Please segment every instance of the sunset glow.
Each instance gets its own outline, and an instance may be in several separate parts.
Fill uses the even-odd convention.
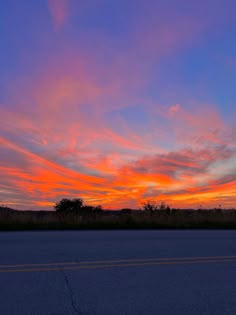
[[[0,32],[2,41],[0,83],[0,202],[16,209],[51,209],[55,202],[66,197],[79,197],[89,204],[101,204],[104,208],[115,209],[127,207],[137,208],[142,200],[153,199],[166,202],[172,206],[185,208],[202,206],[209,207],[221,206],[227,208],[236,207],[236,43],[235,1],[229,0],[216,1],[210,0],[189,1],[175,0],[122,0],[118,1],[102,0],[44,0],[40,1],[10,0],[0,4],[1,27]]]

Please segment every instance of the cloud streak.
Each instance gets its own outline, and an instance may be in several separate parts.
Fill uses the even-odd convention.
[[[70,0],[48,0],[48,5],[49,9],[53,22],[55,28],[57,29],[61,28],[68,18],[69,14],[69,10],[70,10],[69,6],[70,4]]]

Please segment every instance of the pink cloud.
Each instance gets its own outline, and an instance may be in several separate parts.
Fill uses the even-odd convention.
[[[231,127],[226,126],[224,122],[216,108],[216,106],[190,101],[188,106],[179,104],[172,105],[168,107],[160,106],[156,106],[152,109],[155,113],[161,117],[165,118],[170,124],[175,136],[175,141],[179,144],[185,145],[191,143],[193,140],[193,144],[200,147],[206,144],[212,144],[225,145],[225,138],[226,134],[230,132]]]
[[[175,104],[175,105],[170,106],[168,110],[169,114],[172,115],[173,115],[180,111],[181,107],[179,104]]]
[[[55,28],[58,29],[65,23],[69,15],[69,4],[70,0],[48,0],[48,5],[49,9]]]

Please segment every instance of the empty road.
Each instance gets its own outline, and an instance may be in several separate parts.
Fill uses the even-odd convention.
[[[96,314],[107,315],[144,314],[188,314],[210,314],[215,315],[236,314],[236,231],[208,231],[202,230],[188,231],[129,231],[76,231],[20,232],[0,232],[0,282],[1,286],[0,299],[0,315],[25,315]]]

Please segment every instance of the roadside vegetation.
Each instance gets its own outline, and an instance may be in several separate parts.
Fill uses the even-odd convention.
[[[212,209],[185,210],[172,208],[164,202],[159,203],[155,201],[151,200],[141,203],[140,209],[136,210],[126,208],[117,211],[107,210],[103,210],[101,206],[96,206],[84,205],[83,199],[77,198],[73,199],[63,199],[54,206],[54,211],[21,211],[8,208],[0,205],[0,230],[54,230],[83,229],[189,229],[193,228],[204,229],[202,228],[211,229],[236,229],[236,209],[223,209],[219,206],[218,208]]]

